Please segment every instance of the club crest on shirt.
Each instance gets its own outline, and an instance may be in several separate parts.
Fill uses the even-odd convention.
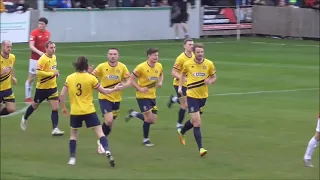
[[[203,66],[203,69],[207,69],[207,66]]]
[[[155,70],[155,73],[158,74],[158,70]]]
[[[193,76],[198,77],[202,77],[206,76],[206,73],[200,72],[197,72],[193,73]]]
[[[118,73],[120,73],[120,70],[118,69],[115,71]]]

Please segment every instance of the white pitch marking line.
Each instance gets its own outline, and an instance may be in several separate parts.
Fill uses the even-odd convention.
[[[107,44],[109,42],[106,42],[106,44],[87,45],[66,46],[63,46],[63,44],[69,44],[67,43],[62,43],[60,47],[61,48],[65,49],[80,48],[85,48],[104,47],[114,47],[112,46],[119,47],[127,47],[134,46],[157,45],[174,45],[181,44],[181,42],[175,42],[157,43],[158,42],[150,43],[142,43],[122,44]],[[315,47],[319,48],[320,47],[319,45],[299,44],[293,44],[275,43],[265,42],[255,41],[243,40],[241,41],[246,42],[254,44],[275,45],[278,46],[285,46],[304,47]],[[228,40],[226,41],[206,41],[202,42],[200,41],[197,43],[210,44],[221,44],[232,43],[236,43],[239,41],[234,41]],[[16,51],[31,50],[28,48],[18,48],[13,50]]]
[[[165,45],[180,45],[184,42],[163,42],[147,43],[149,42],[144,43],[140,43],[124,44],[106,44],[109,42],[105,42],[105,44],[101,44],[85,45],[66,46],[63,45],[66,44],[70,44],[68,43],[63,43],[59,44],[59,48],[58,46],[57,49],[61,48],[65,49],[80,48],[87,48],[104,47],[123,47],[138,46],[153,45],[151,46],[160,45],[158,46]],[[210,44],[218,44],[233,43],[238,41],[220,41],[204,42],[200,42],[200,41],[197,43]],[[14,49],[14,51],[19,51],[30,50],[30,48],[16,48],[18,49]],[[122,42],[124,41],[120,41],[118,42]]]
[[[296,92],[300,91],[304,91],[319,90],[319,88],[306,88],[304,89],[295,89],[279,90],[261,91],[242,92],[231,93],[228,93],[212,94],[208,96],[229,96],[242,95],[259,94],[276,93]],[[25,112],[29,105],[25,107],[24,108],[17,111],[13,113],[6,116],[1,116],[1,118],[4,118],[21,114]],[[130,97],[124,97],[123,100],[127,100],[136,99],[136,97],[132,97],[134,96]],[[171,96],[169,96],[157,96],[157,98],[167,98]],[[16,102],[16,104],[23,104],[26,102]],[[99,99],[94,99],[94,101],[97,101]],[[70,101],[65,101],[68,102]]]
[[[242,63],[223,61],[212,61],[217,63],[216,64],[235,65],[242,66],[246,66],[263,67],[267,67],[282,68],[286,68],[303,69],[319,69],[318,67],[308,66],[304,66],[286,65],[269,64],[253,63]],[[146,59],[146,58],[130,56],[121,56],[120,59],[121,61],[121,57],[126,59],[130,59],[134,60],[137,59],[142,60]],[[72,54],[60,54],[58,53],[55,55],[59,56],[72,57],[77,57],[80,55]],[[105,56],[97,55],[85,55],[83,56],[98,58],[105,58]],[[173,62],[175,58],[164,58],[160,57],[160,61],[171,61]],[[16,54],[28,54],[30,53],[22,52],[16,52]]]
[[[265,44],[270,45],[281,46],[285,46],[289,45],[298,47],[317,47],[319,48],[320,46],[318,45],[301,44],[292,44],[276,43],[265,42],[259,41],[248,41],[246,42],[250,42],[254,44]],[[245,39],[244,41],[246,41]]]

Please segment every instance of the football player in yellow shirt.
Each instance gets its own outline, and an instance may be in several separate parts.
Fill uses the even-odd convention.
[[[88,73],[88,67],[89,69],[88,60],[84,57],[79,57],[74,65],[76,72],[68,76],[66,79],[65,85],[61,91],[60,98],[62,108],[62,112],[66,117],[69,113],[65,105],[65,99],[68,92],[70,103],[70,119],[71,135],[69,143],[70,158],[68,162],[69,165],[75,165],[76,159],[76,145],[78,134],[78,129],[82,127],[83,120],[88,128],[92,128],[95,132],[99,140],[103,152],[109,160],[110,165],[113,167],[115,166],[115,162],[113,157],[109,149],[108,141],[102,130],[102,128],[93,103],[93,99],[94,89],[98,91],[103,94],[112,93],[121,89],[121,84],[116,84],[118,85],[111,89],[104,88],[100,85],[96,77]]]
[[[123,83],[123,88],[127,87],[131,85],[129,80],[130,74],[125,64],[119,62],[119,53],[118,49],[114,48],[110,48],[108,51],[108,61],[100,64],[93,70],[92,74],[97,77],[101,80],[100,82],[102,86],[106,88],[110,88],[115,86],[120,83]],[[102,126],[106,137],[110,133],[113,122],[117,117],[119,112],[120,104],[122,100],[122,91],[118,91],[110,94],[105,94],[99,93],[98,96],[101,111],[105,121]]]
[[[7,40],[3,40],[1,44],[0,71],[1,69],[0,76],[0,116],[4,116],[14,112],[16,109],[15,101],[15,97],[14,93],[12,89],[12,81],[14,83],[13,84],[17,84],[17,80],[14,76],[14,72],[13,67],[15,63],[15,57],[12,53],[11,55],[12,46],[12,42],[11,42]],[[7,105],[3,108],[1,107],[2,103],[3,102]]]
[[[46,50],[45,54],[42,55],[38,61],[36,74],[37,78],[36,93],[35,91],[34,101],[28,108],[22,118],[20,126],[23,131],[25,131],[27,127],[27,121],[29,117],[38,107],[44,100],[48,100],[52,110],[51,115],[52,125],[52,129],[53,129],[51,134],[54,136],[61,136],[65,133],[58,128],[59,116],[58,114],[59,104],[58,92],[56,79],[59,75],[59,71],[57,69],[57,63],[55,53],[56,47],[54,42],[48,41],[45,45]]]
[[[136,98],[139,106],[142,113],[130,109],[126,118],[127,123],[132,117],[137,117],[143,121],[143,131],[144,137],[143,142],[145,146],[150,147],[154,145],[150,142],[149,135],[150,125],[155,123],[157,119],[156,93],[156,88],[162,87],[163,79],[163,69],[162,65],[158,62],[159,54],[158,49],[154,48],[149,48],[147,51],[147,55],[148,59],[144,62],[139,64],[134,70],[130,79],[132,86],[136,88]]]
[[[183,92],[182,88],[186,78],[187,80],[187,97],[188,109],[191,119],[186,122],[182,128],[177,131],[180,138],[180,142],[185,146],[185,140],[184,136],[186,132],[192,128],[194,129],[194,135],[200,152],[200,156],[204,156],[207,154],[207,150],[203,148],[202,143],[202,137],[200,129],[201,123],[201,115],[203,112],[208,95],[208,85],[213,84],[216,80],[216,70],[213,62],[209,60],[204,58],[204,46],[201,44],[195,44],[193,49],[195,56],[195,60],[185,62],[182,69],[182,72],[179,83],[178,91],[181,95]]]
[[[187,88],[186,86],[186,82],[183,84],[182,89],[182,95],[178,93],[179,79],[181,75],[183,65],[186,61],[193,60],[195,57],[193,51],[193,45],[194,43],[192,39],[185,39],[184,42],[184,52],[183,52],[177,57],[175,62],[171,73],[174,78],[173,83],[174,88],[176,92],[177,96],[175,96],[171,95],[169,99],[168,106],[168,108],[171,108],[172,104],[177,103],[181,104],[180,105],[180,109],[178,115],[178,119],[176,127],[177,129],[181,129],[187,107],[188,107],[187,103],[186,92]]]
[[[129,87],[131,85],[129,80],[130,74],[125,64],[119,62],[119,50],[116,48],[110,48],[107,55],[108,61],[100,64],[93,70],[92,74],[100,79],[100,84],[101,82],[102,87],[109,88],[113,87],[120,83],[121,83],[123,88]],[[102,128],[105,136],[108,136],[111,131],[112,126],[114,121],[117,117],[119,115],[120,103],[122,100],[122,92],[118,91],[110,94],[105,94],[99,93],[98,95],[99,103],[102,115],[104,118],[104,123],[102,124]],[[100,148],[98,146],[98,153]]]

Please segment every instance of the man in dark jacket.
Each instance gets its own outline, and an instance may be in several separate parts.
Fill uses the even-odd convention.
[[[190,3],[193,8],[195,4],[195,1],[193,0],[173,0],[169,2],[172,7],[171,10],[171,19],[170,17],[171,23],[171,27],[173,26],[175,30],[175,39],[179,39],[179,29],[182,29],[186,38],[190,37],[189,36],[188,33],[187,22],[189,18],[189,15],[187,11],[188,9],[188,3]]]

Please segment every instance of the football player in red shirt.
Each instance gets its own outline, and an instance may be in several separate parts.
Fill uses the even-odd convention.
[[[32,87],[36,72],[37,64],[38,59],[44,54],[45,50],[45,43],[50,40],[50,33],[46,28],[48,23],[48,19],[43,17],[41,17],[38,21],[38,28],[33,30],[30,35],[29,46],[31,50],[31,57],[29,63],[29,75],[27,80],[25,84],[25,102],[29,102],[28,103],[32,102],[31,96],[32,94]]]

